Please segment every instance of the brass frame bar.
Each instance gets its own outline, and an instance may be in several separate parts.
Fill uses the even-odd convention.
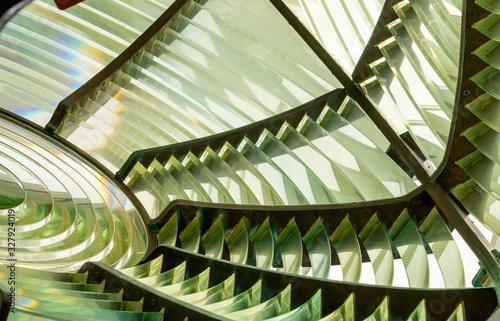
[[[322,213],[332,210],[341,212],[372,211],[380,206],[396,206],[396,202],[417,202],[427,192],[449,221],[459,232],[485,267],[496,286],[497,296],[500,297],[500,266],[490,244],[467,217],[467,213],[453,197],[449,195],[449,189],[468,179],[454,162],[474,150],[473,146],[459,133],[480,121],[463,106],[483,93],[469,78],[469,77],[486,65],[470,52],[484,42],[484,37],[472,28],[473,23],[481,19],[487,13],[471,0],[464,0],[462,23],[461,50],[459,80],[449,142],[444,160],[435,173],[430,177],[422,165],[422,161],[393,130],[369,99],[365,96],[356,83],[370,75],[364,66],[377,50],[374,46],[384,34],[385,21],[392,17],[390,11],[394,0],[386,0],[380,17],[371,38],[361,57],[351,78],[281,0],[270,0],[309,46],[343,85],[348,93],[363,109],[382,132],[407,165],[422,183],[421,187],[401,198],[354,204],[345,204],[322,206],[288,207],[256,207],[216,204],[217,209],[231,211],[262,211],[269,214],[287,211],[298,211]],[[146,254],[161,252],[165,252],[165,248],[159,248],[153,252],[156,246],[156,237],[150,229],[158,224],[164,223],[175,206],[192,206],[191,202],[175,201],[169,204],[158,218],[151,220],[139,200],[121,180],[127,175],[127,168],[138,161],[149,162],[161,151],[164,155],[185,151],[194,146],[208,146],[213,143],[250,129],[258,131],[251,125],[231,131],[196,140],[164,147],[134,152],[115,176],[97,161],[69,142],[55,134],[72,106],[91,96],[116,72],[124,68],[173,17],[187,4],[189,0],[178,0],[130,46],[100,72],[72,94],[61,101],[45,129],[10,112],[0,109],[0,117],[12,120],[30,130],[53,139],[89,162],[120,187],[138,210],[148,229],[148,249]],[[220,261],[175,249],[168,248],[169,253],[180,252],[180,257],[193,257],[209,264],[217,265]],[[94,271],[96,266],[107,275],[114,275],[119,272],[101,267],[101,263],[88,263],[82,267]],[[282,279],[288,275],[245,266],[245,269],[257,270],[260,276],[269,273],[276,279]],[[294,275],[288,277],[304,282],[318,285],[325,282]],[[456,290],[459,291],[470,291],[474,296],[481,291],[492,293],[492,289]],[[221,261],[232,269],[243,269],[237,264]],[[421,295],[421,290],[409,289],[407,291]],[[103,277],[99,274],[90,273],[96,280]],[[207,204],[196,204],[202,207],[215,206]],[[357,285],[349,284],[350,290]],[[382,288],[388,292],[393,288]],[[264,122],[254,126],[264,126]],[[435,292],[426,289],[422,292]],[[326,98],[322,96],[315,101]],[[277,115],[278,119],[284,115]]]

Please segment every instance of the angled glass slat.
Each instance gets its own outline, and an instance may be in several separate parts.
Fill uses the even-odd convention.
[[[238,175],[235,172],[231,167],[223,161],[221,157],[208,147],[207,147],[200,158],[202,161],[218,180],[224,189],[231,195],[233,202],[240,204],[260,204],[255,195],[242,178]]]
[[[395,71],[392,70],[385,60],[372,64],[372,69],[387,95],[391,100],[393,105],[397,107],[397,112],[406,124],[408,131],[426,157],[436,166],[440,163],[444,154],[444,148],[442,144],[433,133],[419,113],[416,108],[416,104],[408,94],[397,79],[395,79]]]
[[[419,45],[415,45],[414,41],[401,23],[395,22],[389,25],[392,33],[408,61],[411,65],[416,75],[435,100],[440,108],[448,118],[451,118],[454,100],[454,93],[457,81],[456,76],[458,71],[455,65],[450,62],[448,68],[438,68],[441,66],[436,66],[436,62],[437,58],[426,56],[427,52],[422,52]],[[443,60],[442,64],[446,63]]]
[[[348,72],[352,72],[357,61],[360,57],[377,19],[382,7],[382,1],[341,1],[335,2],[292,0],[286,0],[285,3],[303,23],[307,26],[310,31],[334,56]]]
[[[36,306],[36,310],[38,313],[42,313],[50,318],[54,318],[58,319],[57,316],[65,318],[68,314],[73,317],[76,311],[77,316],[82,319],[103,320],[109,320],[115,318],[122,320],[142,320],[152,315],[156,316],[156,317],[162,313],[154,312],[146,312],[118,311],[83,307],[70,305],[69,304],[53,303],[36,299],[32,299],[21,296],[18,299],[17,305],[20,309],[26,307],[28,311],[32,310],[28,307]]]
[[[456,162],[467,174],[471,178],[486,191],[496,198],[500,200],[500,185],[498,178],[500,175],[500,165],[493,161],[492,161],[479,151],[475,151],[475,152]]]
[[[225,318],[226,317],[232,320],[261,320],[270,318],[286,313],[290,311],[291,295],[291,285],[288,285],[285,289],[269,300],[260,304],[256,306],[251,307],[235,312],[225,314]]]
[[[389,321],[389,297],[387,296],[386,295],[381,303],[369,317],[364,320],[366,321]]]
[[[74,290],[69,290],[57,288],[49,287],[42,287],[38,284],[25,283],[18,280],[16,282],[17,286],[25,290],[32,290],[36,291],[50,295],[57,295],[74,297],[78,297],[97,300],[105,300],[118,301],[122,300],[123,293],[109,293],[89,292],[84,289]]]
[[[500,35],[498,34],[498,30],[500,19],[500,15],[493,13],[475,24],[474,25],[473,27],[480,32],[489,38],[498,41],[500,41]]]
[[[307,138],[310,145],[313,145],[316,152],[330,160],[341,173],[334,173],[341,188],[350,188],[349,184],[353,185],[357,191],[352,191],[367,200],[372,199],[380,199],[392,197],[392,195],[379,179],[365,166],[363,162],[352,153],[339,142],[323,128],[311,119],[306,116],[298,127],[298,131],[304,136],[301,138]],[[341,176],[345,176],[348,182],[341,181]],[[348,202],[340,197],[336,198],[343,202]],[[294,140],[294,137],[289,138]],[[342,194],[346,192],[342,191]]]
[[[499,42],[494,40],[490,40],[482,45],[480,47],[473,51],[473,55],[474,54],[480,58],[489,65],[495,67],[496,69],[500,69],[500,65],[499,58],[500,53]]]
[[[152,53],[163,61],[167,61],[173,66],[194,78],[200,73],[208,78],[208,75],[236,93],[226,91],[221,88],[214,88],[214,91],[226,97],[233,105],[237,106],[242,103],[249,107],[250,111],[256,112],[251,117],[266,115],[289,108],[285,102],[278,96],[274,93],[267,90],[257,79],[246,77],[246,74],[241,74],[235,66],[226,63],[226,61],[214,53],[207,51],[197,43],[184,38],[182,35],[174,31],[169,31],[164,42],[154,42]],[[217,70],[216,75],[212,70]]]
[[[294,218],[292,218],[284,229],[280,233],[276,238],[276,242],[278,246],[281,255],[283,266],[283,272],[298,274],[302,265],[302,239],[297,225]]]
[[[231,262],[246,264],[249,250],[249,239],[248,230],[245,221],[244,217],[240,219],[237,225],[233,227],[233,228],[226,237],[226,242],[229,250],[230,258]]]
[[[203,201],[208,202],[211,200],[210,197],[196,179],[177,159],[172,156],[168,161],[165,167],[167,170],[183,188],[186,194],[190,200],[197,201]]]
[[[157,49],[168,55],[160,59],[147,52],[143,52],[140,61],[140,65],[147,66],[148,70],[175,87],[175,88],[184,92],[201,104],[209,106],[211,110],[216,112],[218,116],[231,122],[234,127],[239,127],[255,120],[264,118],[272,113],[249,101],[244,99],[244,95],[240,100],[236,100],[241,94],[232,90],[231,85],[224,78],[215,83],[213,73],[209,71],[208,72],[196,65],[193,67],[191,62],[183,62],[187,59],[184,56],[174,57],[165,43],[158,43],[159,48]],[[225,92],[220,89],[221,83],[225,84]],[[170,38],[167,34],[166,38],[170,42]]]
[[[307,302],[300,306],[294,309],[289,312],[266,320],[272,321],[287,320],[319,320],[321,313],[321,289],[319,289]]]
[[[406,270],[409,286],[412,287],[427,288],[429,285],[429,267],[426,250],[418,230],[408,213],[407,209],[404,209],[397,220],[390,229],[388,233],[397,249],[401,257]]]
[[[500,70],[490,66],[484,69],[472,77],[470,78],[474,83],[496,99],[500,99],[500,95],[498,92],[499,87],[498,82],[500,78]]]
[[[78,297],[59,295],[41,292],[34,290],[25,289],[22,287],[16,287],[16,295],[26,298],[39,300],[43,302],[46,302],[47,306],[55,306],[59,305],[60,308],[64,308],[64,306],[71,306],[95,309],[115,310],[120,311],[138,312],[142,311],[142,302],[138,301],[122,301],[121,298],[118,300],[101,300]],[[44,310],[43,306],[40,310]]]
[[[411,108],[412,105],[419,116],[415,115],[415,120],[422,119],[432,133],[435,138],[441,145],[445,144],[448,136],[450,121],[448,117],[451,116],[451,109],[444,106],[439,106],[435,99],[422,80],[415,71],[408,56],[404,54],[395,38],[394,41],[387,40],[383,45],[378,45],[391,69],[393,70],[394,76],[393,82],[398,81],[399,88],[405,91],[398,94],[397,98],[402,99],[396,102],[405,101],[412,104],[407,107],[400,104],[401,108]],[[448,115],[443,111],[444,107]],[[411,117],[408,121],[412,121]]]
[[[266,179],[276,191],[286,205],[302,205],[309,204],[309,202],[292,180],[284,173],[280,167],[252,142],[248,138],[244,138],[238,147],[238,152],[246,158]]]
[[[347,95],[337,111],[335,113],[330,107],[326,106],[316,121],[328,131],[327,124],[332,114],[338,114],[343,118],[342,123],[347,124],[344,126],[351,126],[355,128],[355,131],[360,132],[356,136],[360,135],[365,137],[363,140],[369,141],[383,151],[387,150],[390,144],[380,130],[356,101]]]
[[[179,235],[180,242],[181,244],[181,248],[189,251],[197,253],[199,248],[201,235],[200,219],[200,215],[198,213],[189,223],[183,231]]]
[[[441,10],[443,6],[435,6],[441,1],[433,1],[411,0],[409,1],[420,19],[422,24],[427,28],[433,39],[436,44],[444,49],[450,59],[453,59],[455,63],[457,63],[459,54],[460,19],[461,15],[459,9],[453,8],[452,4],[448,3],[450,9],[452,8],[455,10],[448,11],[447,14]],[[398,7],[405,6],[400,3],[395,6],[396,12]],[[402,3],[408,3],[406,1]]]
[[[462,321],[466,319],[465,312],[464,304],[462,301],[453,312],[447,320],[448,321]]]
[[[202,307],[204,309],[220,315],[225,315],[225,314],[242,310],[255,306],[261,303],[262,287],[262,281],[260,278],[252,287],[245,291],[239,294],[227,299],[222,301],[209,304]]]
[[[284,204],[280,197],[273,187],[259,171],[230,144],[226,142],[219,152],[219,155],[224,162],[240,177],[254,194],[260,204],[265,205],[284,205]]]
[[[158,274],[147,277],[141,278],[137,280],[149,286],[156,287],[160,287],[168,285],[175,284],[182,282],[185,278],[186,266],[186,262],[182,262],[182,263],[175,267],[167,271],[162,272]]]
[[[119,102],[123,104],[123,113],[129,113],[134,114],[133,111],[140,107],[144,114],[154,124],[160,122],[168,127],[158,126],[161,130],[165,132],[164,136],[171,137],[176,141],[183,141],[212,134],[215,132],[195,117],[181,108],[170,100],[166,98],[151,88],[143,84],[126,73],[120,72],[112,84],[111,82],[105,92],[109,92],[110,96],[114,96]]]
[[[157,235],[158,243],[160,245],[164,245],[175,246],[176,244],[177,237],[178,231],[178,214],[176,211],[176,213],[172,215],[164,226],[162,227]]]
[[[480,6],[489,11],[495,13],[500,14],[500,3],[497,2],[499,1],[493,0],[476,0],[475,3]]]
[[[357,236],[347,215],[338,226],[330,237],[330,240],[338,255],[342,269],[343,279],[344,281],[353,282],[359,282],[362,264],[361,252]]]
[[[364,93],[371,99],[382,115],[386,119],[393,130],[399,135],[408,132],[407,123],[402,116],[397,106],[394,102],[392,96],[385,89],[385,83],[384,78],[379,79],[376,74],[374,76],[367,79],[360,83],[360,86]],[[383,66],[386,62],[382,60],[372,63],[376,65],[381,64],[380,68],[383,68]],[[364,132],[360,126],[355,127],[362,132],[368,137],[372,137]],[[388,143],[385,147],[378,145],[382,150],[386,150],[389,145]]]
[[[500,133],[495,130],[491,129],[487,124],[483,123],[479,123],[474,126],[470,128],[462,134],[464,136],[480,151],[491,160],[496,163],[500,163],[500,151],[498,150],[498,146],[500,139]]]
[[[378,285],[384,285],[388,286],[392,285],[394,274],[394,268],[392,248],[387,234],[376,213],[370,218],[370,219],[359,234],[359,237],[366,249],[371,262],[375,277],[375,283]]]
[[[496,198],[487,192],[472,180],[470,180],[452,189],[452,192],[456,198],[460,201],[463,206],[486,227],[496,235],[500,235],[500,217],[497,210],[500,205],[500,201]]]
[[[256,144],[274,163],[278,165],[281,170],[289,177],[302,192],[310,204],[326,204],[337,203],[337,201],[326,186],[321,181],[314,172],[275,136],[265,129]]]
[[[221,259],[223,250],[224,242],[224,228],[222,222],[222,216],[219,216],[213,223],[207,231],[202,237],[203,242],[205,250],[205,256]]]
[[[410,316],[407,320],[410,321],[426,321],[427,319],[426,305],[426,301],[424,300],[423,299],[420,303],[412,313]]]
[[[349,169],[342,166],[343,164],[338,162],[347,158],[341,146],[335,146],[335,153],[324,154],[323,149],[316,148],[312,143],[286,122],[281,128],[276,137],[285,145],[320,179],[337,201],[343,203],[361,201],[366,199],[365,195],[360,192],[353,181],[351,176],[346,175],[350,174]]]
[[[318,218],[302,239],[305,246],[311,262],[312,272],[313,277],[324,278],[328,278],[331,265],[331,250],[328,235],[322,223],[321,218]]]
[[[123,269],[119,271],[131,277],[138,279],[158,275],[161,271],[163,258],[162,254],[156,258],[146,263],[141,264],[136,266]]]
[[[497,107],[500,107],[500,103],[498,99],[488,94],[484,94],[479,97],[470,103],[465,106],[476,116],[486,124],[493,129],[500,132],[500,114]]]
[[[457,244],[456,244],[450,231],[436,208],[434,208],[418,228],[430,246],[434,255],[437,260],[443,276],[446,287],[455,288],[465,287],[465,274],[462,259]]]
[[[206,290],[182,296],[181,299],[185,302],[201,307],[206,305],[223,301],[233,297],[234,292],[235,288],[235,274],[233,274],[221,283],[214,286]]]
[[[224,186],[221,184],[217,178],[204,163],[203,163],[193,154],[190,151],[184,158],[182,163],[185,168],[193,175],[198,182],[205,190],[213,202],[234,204],[235,202]]]
[[[376,134],[371,132],[369,136],[361,132],[359,127],[356,127],[350,124],[339,115],[329,108],[325,108],[318,119],[318,124],[325,129],[326,132],[320,130],[311,122],[299,125],[300,131],[306,134],[310,131],[309,137],[317,135],[321,137],[310,141],[323,151],[325,147],[319,144],[319,141],[334,139],[339,143],[353,155],[377,177],[394,196],[403,195],[416,188],[416,185],[411,179],[385,152],[389,145],[383,149],[378,145],[371,141]],[[344,112],[351,116],[354,116],[353,112],[360,108],[350,98],[345,104]],[[330,138],[322,135],[327,133],[333,138]],[[367,125],[365,121],[362,125],[365,129]],[[308,126],[314,127],[308,130]]]
[[[159,291],[167,294],[173,296],[181,296],[190,294],[195,293],[209,289],[210,268],[208,268],[196,276],[181,282],[169,285],[162,286],[155,288]]]
[[[269,221],[269,217],[267,217],[261,225],[250,238],[250,240],[254,249],[256,258],[256,266],[262,268],[266,269],[270,269],[272,266],[274,258],[274,239],[272,230]]]
[[[354,293],[351,293],[347,299],[345,301],[340,307],[330,314],[319,320],[323,321],[343,321],[354,320],[355,311],[354,304]]]
[[[157,217],[170,201],[165,191],[155,178],[151,174],[141,163],[137,163],[134,167],[133,171],[129,174],[126,184],[142,203],[146,209],[151,218]]]
[[[171,200],[181,199],[185,199],[185,200],[189,199],[185,192],[183,188],[165,168],[155,159],[151,164],[148,169],[148,170],[167,194],[168,198]]]

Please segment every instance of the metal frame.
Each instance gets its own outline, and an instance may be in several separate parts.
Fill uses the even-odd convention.
[[[500,265],[493,249],[490,244],[467,217],[468,214],[457,200],[449,194],[450,189],[466,180],[467,176],[454,162],[475,150],[472,145],[460,133],[480,121],[463,106],[483,93],[469,78],[487,65],[470,53],[487,39],[471,27],[476,22],[485,17],[488,13],[470,0],[464,0],[463,7],[459,77],[451,129],[444,159],[435,172],[431,173],[424,167],[421,157],[397,135],[356,83],[372,75],[366,64],[381,56],[376,44],[388,37],[386,24],[394,19],[395,15],[391,8],[395,0],[386,0],[380,17],[351,78],[318,41],[289,9],[282,0],[269,0],[271,2],[346,89],[343,94],[347,93],[357,102],[382,132],[405,163],[423,185],[407,195],[396,199],[350,204],[298,207],[260,207],[217,205],[202,204],[184,201],[175,201],[168,205],[158,218],[151,220],[139,200],[122,181],[135,163],[139,161],[144,164],[150,163],[154,157],[163,157],[206,146],[218,146],[224,139],[250,132],[255,133],[272,123],[292,119],[320,101],[326,99],[326,95],[318,98],[307,104],[269,119],[231,131],[192,141],[133,153],[116,176],[94,159],[78,148],[55,134],[71,108],[91,96],[114,75],[128,66],[129,62],[137,58],[137,54],[177,15],[180,10],[184,10],[188,0],[177,0],[169,9],[128,48],[94,77],[59,104],[56,111],[44,130],[39,126],[7,111],[0,109],[1,116],[60,143],[86,160],[115,182],[126,194],[138,210],[145,223],[150,229],[148,254],[152,253],[156,245],[156,239],[151,229],[157,229],[169,216],[173,208],[193,206],[199,208],[216,208],[226,211],[278,213],[283,211],[296,212],[300,215],[313,212],[317,215],[326,211],[334,211],[339,213],[373,211],[380,207],[396,206],[402,202],[421,202],[423,194],[427,204],[435,203],[447,219],[458,231],[477,256],[494,282],[498,297],[500,297]],[[184,253],[184,257],[195,255]],[[204,258],[208,263],[213,259]]]

